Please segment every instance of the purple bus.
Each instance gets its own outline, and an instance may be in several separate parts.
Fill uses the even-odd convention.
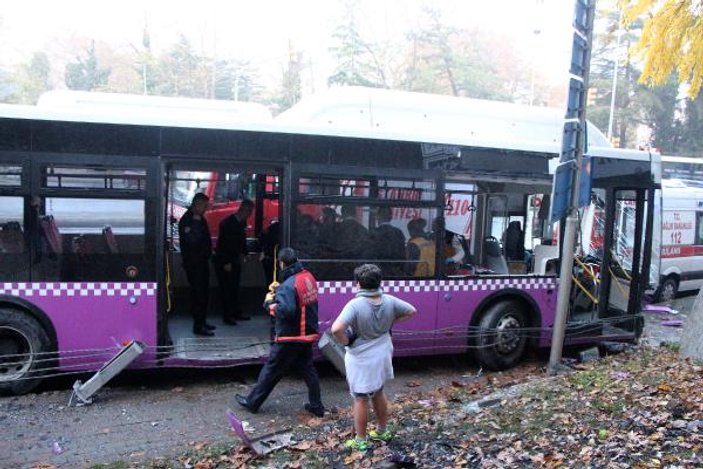
[[[384,270],[384,290],[415,304],[420,314],[393,331],[396,356],[473,353],[483,367],[500,370],[516,365],[528,347],[548,347],[555,316],[559,247],[548,219],[552,182],[549,162],[559,155],[560,113],[501,104],[490,122],[468,131],[437,135],[431,126],[411,130],[342,128],[282,120],[231,122],[222,116],[181,118],[177,112],[116,114],[107,109],[62,111],[43,107],[0,106],[0,390],[9,393],[28,392],[46,377],[97,370],[131,340],[142,343],[145,351],[130,366],[137,368],[230,366],[264,361],[269,349],[270,320],[260,306],[271,275],[271,261],[262,242],[270,227],[262,212],[266,201],[277,200],[281,230],[277,245],[294,247],[320,283],[320,329],[325,331],[354,292],[351,273],[358,264],[374,261]],[[657,157],[647,153],[590,146],[592,197],[605,216],[600,256],[586,259],[593,285],[574,288],[567,332],[568,343],[593,343],[605,340],[636,340],[642,329],[640,306],[643,290],[649,286],[653,195],[659,184]],[[187,285],[178,249],[176,201],[185,186],[192,194],[205,189],[197,174],[220,174],[217,187],[228,201],[251,198],[256,206],[249,231],[254,233],[242,274],[241,305],[253,319],[230,327],[221,321],[222,309],[214,274],[208,319],[217,326],[214,337],[197,337],[192,332]],[[631,234],[626,263],[612,248],[626,230]],[[499,121],[505,125],[503,140],[481,138],[480,129],[495,131]],[[516,133],[533,121],[535,129],[553,128],[555,138],[544,138],[544,131]],[[458,100],[470,107],[473,100]]]

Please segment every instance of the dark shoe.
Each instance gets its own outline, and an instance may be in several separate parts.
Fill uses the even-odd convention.
[[[223,321],[224,324],[233,326],[237,325],[237,321],[233,319],[229,318],[224,318]]]
[[[199,326],[201,327],[194,327],[193,332],[195,335],[206,336],[210,337],[215,335],[213,331],[208,329],[204,326]]]
[[[210,330],[215,330],[216,328],[217,327],[213,325],[208,323],[205,323],[204,328]]]
[[[238,404],[252,413],[256,413],[258,411],[250,407],[246,397],[240,394],[235,394],[235,399]]]
[[[318,417],[323,417],[325,412],[325,411],[324,407],[313,407],[311,404],[307,403],[304,405],[304,409],[310,413]]]
[[[251,316],[246,315],[242,314],[235,315],[235,317],[236,320],[246,321],[251,320]]]

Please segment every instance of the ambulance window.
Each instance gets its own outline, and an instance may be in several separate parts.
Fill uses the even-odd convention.
[[[696,233],[695,244],[698,245],[703,245],[703,212],[697,212],[696,227]]]

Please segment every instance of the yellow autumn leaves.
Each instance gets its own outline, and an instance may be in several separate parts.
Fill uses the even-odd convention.
[[[703,83],[703,0],[618,0],[623,10],[623,22],[626,27],[639,18],[643,18],[643,29],[641,38],[632,51],[644,60],[644,67],[639,82],[653,86],[666,83],[672,72],[677,71],[679,82],[689,84],[688,96],[694,99],[698,94]]]

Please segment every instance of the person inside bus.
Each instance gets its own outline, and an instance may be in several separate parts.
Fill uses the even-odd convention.
[[[338,230],[338,226],[337,222],[338,216],[336,211],[331,207],[323,207],[321,217],[320,215],[319,232],[319,241],[321,253],[320,258],[325,259],[333,258]]]
[[[190,206],[180,220],[178,226],[181,254],[183,265],[190,288],[191,311],[194,321],[193,331],[195,335],[213,336],[215,327],[206,322],[209,292],[209,265],[212,249],[210,233],[207,222],[204,217],[209,205],[209,199],[204,193],[197,193],[193,198]]]
[[[508,226],[503,235],[503,239],[502,239],[505,256],[508,261],[525,261],[524,234],[522,230],[520,221],[511,221]]]
[[[340,268],[338,275],[342,278],[348,278],[353,275],[355,262],[350,260],[363,260],[368,258],[369,254],[372,250],[369,233],[366,227],[357,221],[357,210],[355,206],[351,205],[344,205],[342,208],[342,220],[339,224],[338,231],[338,240],[337,245],[340,258],[347,261],[339,264]]]
[[[417,277],[429,277],[434,276],[435,270],[435,263],[436,247],[434,241],[427,239],[427,234],[425,230],[427,222],[424,218],[416,218],[408,222],[407,227],[410,237],[406,248],[408,261],[412,261],[407,264],[407,274]]]
[[[379,261],[400,261],[398,262],[383,262],[382,267],[387,276],[395,277],[403,274],[403,261],[406,257],[405,236],[401,230],[391,224],[392,216],[392,208],[384,206],[377,209],[376,216],[378,226],[369,232],[373,251],[372,256]]]
[[[296,215],[294,228],[293,243],[301,258],[317,258],[320,247],[318,240],[319,238],[319,227],[312,216],[298,211]]]
[[[446,275],[451,275],[455,273],[459,267],[464,261],[465,253],[458,235],[451,231],[444,229],[444,221],[439,216],[433,220],[433,235],[430,239],[437,237],[442,236],[444,241],[442,244],[443,248],[444,266],[443,273]]]
[[[223,306],[223,322],[228,325],[236,325],[238,320],[248,320],[251,318],[244,314],[241,308],[239,295],[242,266],[245,261],[247,252],[246,235],[246,228],[247,220],[253,211],[255,203],[248,199],[244,199],[235,213],[227,217],[220,222],[215,258],[215,269],[218,280]]]
[[[261,258],[260,258],[266,279],[267,283],[275,282],[277,279],[273,277],[274,265],[274,255],[280,244],[280,222],[277,220],[273,220],[266,231],[261,235],[259,239],[261,247]]]
[[[30,251],[31,258],[33,263],[40,263],[42,260],[42,241],[43,234],[41,224],[41,199],[37,196],[31,196],[30,203],[29,214],[27,228],[25,234],[25,241]]]

